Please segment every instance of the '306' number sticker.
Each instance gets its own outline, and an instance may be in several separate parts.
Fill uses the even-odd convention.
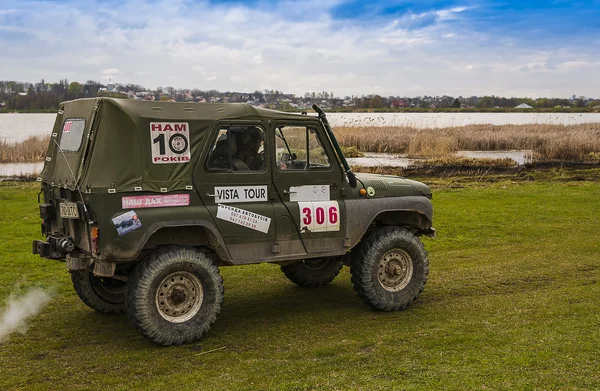
[[[300,213],[300,229],[302,233],[311,232],[315,232],[340,231],[340,215],[338,201],[320,201],[318,202],[298,202]]]

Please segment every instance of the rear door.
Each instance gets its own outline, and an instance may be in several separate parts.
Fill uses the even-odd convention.
[[[271,181],[269,144],[265,137],[266,131],[261,122],[241,122],[237,123],[222,123],[213,129],[210,146],[204,153],[195,171],[194,182],[197,190],[217,226],[232,257],[238,263],[256,262],[272,256],[275,232],[273,217],[273,203],[278,198]]]
[[[46,182],[59,186],[74,189],[81,176],[91,132],[100,100],[94,99],[83,99],[64,103],[58,117],[51,136],[49,150],[42,176]]]
[[[298,253],[298,246],[294,243],[297,236],[307,253],[317,253],[340,250],[343,246],[345,235],[347,218],[342,193],[343,174],[331,147],[320,124],[312,123],[276,122],[272,128],[274,162],[273,169],[273,182],[293,226],[293,234],[288,245],[284,247],[284,252]],[[281,236],[278,225],[277,237]]]

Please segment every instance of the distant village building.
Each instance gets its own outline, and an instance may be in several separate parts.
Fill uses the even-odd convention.
[[[390,107],[393,108],[404,108],[409,106],[409,104],[407,100],[403,99],[399,99],[395,100],[392,100],[390,104]]]
[[[515,109],[533,109],[533,107],[525,103],[523,103],[515,107]]]

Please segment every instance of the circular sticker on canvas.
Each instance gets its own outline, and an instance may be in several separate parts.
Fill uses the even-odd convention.
[[[179,154],[183,153],[187,150],[188,146],[188,142],[187,140],[183,135],[179,134],[174,134],[170,139],[169,141],[171,150],[175,153]]]

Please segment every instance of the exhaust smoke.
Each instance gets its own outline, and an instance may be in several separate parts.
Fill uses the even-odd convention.
[[[5,309],[0,312],[0,343],[7,339],[12,332],[18,332],[24,335],[27,331],[26,319],[39,313],[46,304],[52,299],[53,293],[40,288],[33,288],[23,295],[19,297],[12,295],[8,298]]]

